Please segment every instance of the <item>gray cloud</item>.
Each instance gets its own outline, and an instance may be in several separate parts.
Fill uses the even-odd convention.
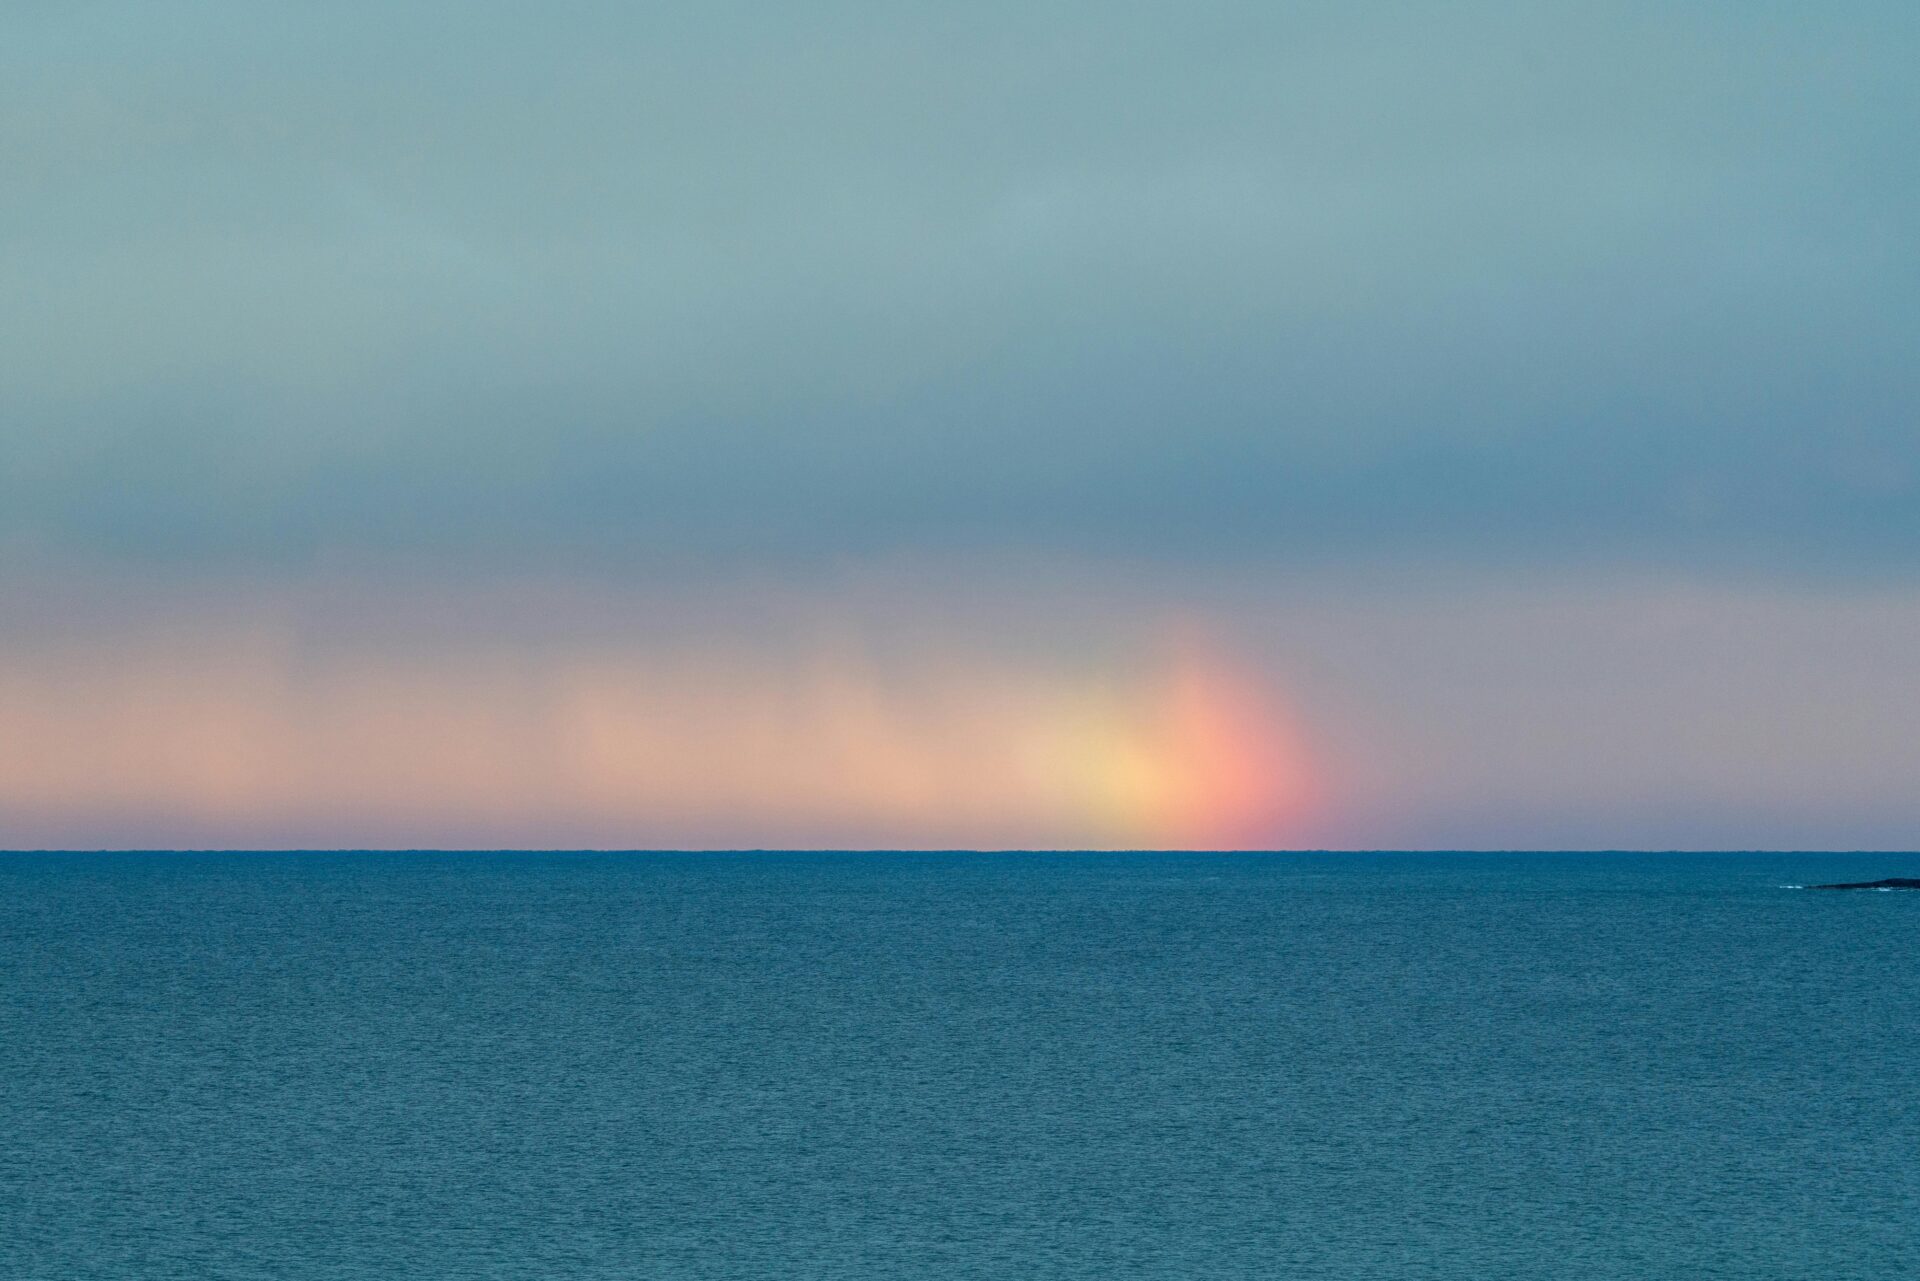
[[[1805,6],[1186,5],[918,6],[450,6],[67,5],[17,8],[0,59],[0,537],[15,550],[199,562],[297,562],[336,552],[620,563],[647,558],[740,561],[999,549],[1243,562],[1583,562],[1910,574],[1920,567],[1919,183],[1908,155],[1920,112],[1920,19],[1904,4]]]

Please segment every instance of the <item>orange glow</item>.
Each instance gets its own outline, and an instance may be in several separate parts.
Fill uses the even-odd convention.
[[[1072,667],[930,658],[880,667],[850,647],[796,659],[749,653],[565,652],[316,656],[268,636],[181,644],[0,655],[0,832],[6,843],[72,843],[63,833],[92,832],[91,843],[243,845],[445,845],[938,848],[1107,847],[1234,848],[1281,844],[1312,809],[1314,788],[1302,743],[1258,680],[1199,645],[1184,644],[1150,662]]]

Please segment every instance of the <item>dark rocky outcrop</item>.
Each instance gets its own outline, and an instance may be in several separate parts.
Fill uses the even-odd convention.
[[[1920,878],[1904,878],[1896,877],[1867,882],[1833,883],[1812,885],[1807,888],[1830,890],[1866,890],[1897,889],[1920,890]]]

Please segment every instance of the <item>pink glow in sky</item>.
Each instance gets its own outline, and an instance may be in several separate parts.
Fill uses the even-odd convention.
[[[1241,847],[1283,844],[1310,810],[1314,784],[1303,739],[1259,680],[1199,643],[1149,647],[1130,662],[1039,663],[929,655],[881,666],[851,647],[791,653],[652,651],[634,648],[326,654],[266,636],[198,635],[128,647],[13,652],[0,669],[0,805],[20,838],[108,840],[122,825],[152,842],[321,846],[435,844],[604,846],[1069,847]]]

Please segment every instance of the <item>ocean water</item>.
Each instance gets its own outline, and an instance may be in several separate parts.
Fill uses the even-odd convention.
[[[1786,884],[1920,874],[1920,855],[206,855],[0,856],[0,1276],[9,1281],[416,1278],[1704,1278],[1885,1279],[1920,1275],[1920,893],[1813,893]]]

